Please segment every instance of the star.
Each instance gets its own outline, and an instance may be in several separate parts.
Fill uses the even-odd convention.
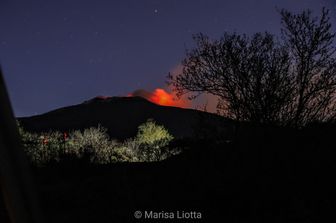
[[[158,9],[155,9],[154,12],[155,13],[157,14],[158,13]]]

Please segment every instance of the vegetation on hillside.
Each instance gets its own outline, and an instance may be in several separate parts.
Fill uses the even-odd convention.
[[[133,138],[128,139],[122,142],[108,138],[107,129],[101,126],[88,128],[83,131],[77,130],[66,132],[51,131],[42,133],[33,133],[25,131],[18,123],[20,134],[25,151],[32,163],[39,166],[51,162],[57,162],[64,158],[70,157],[77,158],[88,159],[91,163],[104,164],[119,162],[150,162],[163,160],[180,152],[177,148],[172,149],[168,147],[170,142],[173,140],[173,136],[162,126],[157,124],[152,120],[149,120],[138,127],[137,135]]]

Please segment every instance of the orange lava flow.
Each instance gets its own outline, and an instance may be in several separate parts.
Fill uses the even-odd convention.
[[[189,101],[181,99],[179,100],[175,99],[174,94],[170,93],[163,89],[159,88],[158,88],[153,91],[154,92],[149,92],[145,90],[138,90],[127,96],[139,96],[143,97],[148,100],[156,104],[164,106],[170,106],[186,108],[189,107]]]

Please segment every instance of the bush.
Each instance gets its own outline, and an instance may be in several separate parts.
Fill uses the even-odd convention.
[[[168,152],[167,147],[169,143],[173,140],[173,136],[169,134],[169,133],[163,126],[157,125],[153,120],[149,120],[143,124],[138,127],[138,132],[135,141],[138,142],[138,151],[140,160],[147,161],[159,161],[168,156]]]
[[[23,146],[26,153],[31,162],[37,165],[41,165],[48,162],[53,161],[59,161],[62,149],[64,148],[64,144],[62,142],[62,134],[58,132],[50,132],[38,134],[34,133],[25,132],[22,127],[19,127],[19,132],[21,136]]]
[[[135,138],[128,139],[123,142],[119,142],[110,139],[107,133],[107,129],[101,126],[88,128],[83,131],[76,130],[72,131],[68,134],[55,131],[55,132],[40,133],[40,134],[27,132],[18,124],[19,131],[25,151],[33,164],[40,166],[52,161],[58,161],[65,156],[74,156],[81,159],[87,159],[91,162],[101,164],[106,164],[116,162],[144,162],[159,161],[178,153],[177,149],[169,150],[168,145],[173,138],[163,126],[157,125],[153,120],[149,120],[138,127],[138,132]]]
[[[147,122],[143,124],[138,127],[138,132],[136,138],[137,141],[141,144],[145,144],[151,147],[158,148],[166,147],[173,138],[173,136],[169,134],[169,132],[162,126],[158,125],[152,120],[148,120]]]
[[[70,137],[69,142],[67,148],[67,153],[74,154],[81,158],[84,156],[89,157],[91,162],[97,162],[106,163],[106,160],[108,160],[112,150],[111,143],[107,134],[107,129],[100,126],[96,128],[92,128],[86,129],[82,132],[77,130],[70,133]]]

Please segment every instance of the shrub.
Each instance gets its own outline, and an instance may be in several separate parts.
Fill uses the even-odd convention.
[[[70,137],[67,149],[67,153],[71,154],[75,154],[77,157],[81,158],[84,156],[89,157],[91,162],[100,162],[104,163],[108,160],[111,148],[111,143],[107,134],[107,130],[99,125],[96,129],[92,127],[83,131],[83,134],[81,131],[77,130],[70,133]]]
[[[153,120],[149,120],[143,124],[138,127],[138,132],[135,140],[138,144],[138,155],[141,161],[159,161],[168,156],[167,151],[167,147],[169,143],[173,140],[173,136],[169,134],[169,133],[163,126],[157,125]]]
[[[110,159],[110,162],[135,162],[140,161],[135,151],[128,147],[126,146],[129,144],[121,143],[119,144],[117,144],[117,146],[113,148],[112,153],[112,155]]]
[[[153,120],[149,119],[146,123],[142,124],[138,127],[138,132],[136,138],[137,141],[141,144],[145,144],[152,147],[157,148],[166,147],[173,138],[173,136],[169,134],[169,133],[163,126],[159,125],[156,124]]]
[[[74,156],[83,159],[87,159],[91,162],[101,164],[106,164],[116,162],[146,162],[162,160],[179,152],[175,149],[169,150],[168,145],[173,138],[164,127],[156,124],[153,120],[148,120],[147,122],[139,126],[136,137],[120,142],[110,139],[107,133],[107,129],[101,126],[88,128],[83,131],[75,130],[65,135],[57,131],[37,134],[26,132],[18,123],[19,131],[21,136],[24,149],[32,163],[39,166],[52,161],[58,161],[65,156]]]
[[[39,166],[51,161],[59,161],[62,148],[63,150],[62,137],[61,133],[57,132],[51,132],[43,133],[39,134],[26,132],[21,128],[19,131],[22,139],[22,143],[25,151],[29,158],[31,162]]]

